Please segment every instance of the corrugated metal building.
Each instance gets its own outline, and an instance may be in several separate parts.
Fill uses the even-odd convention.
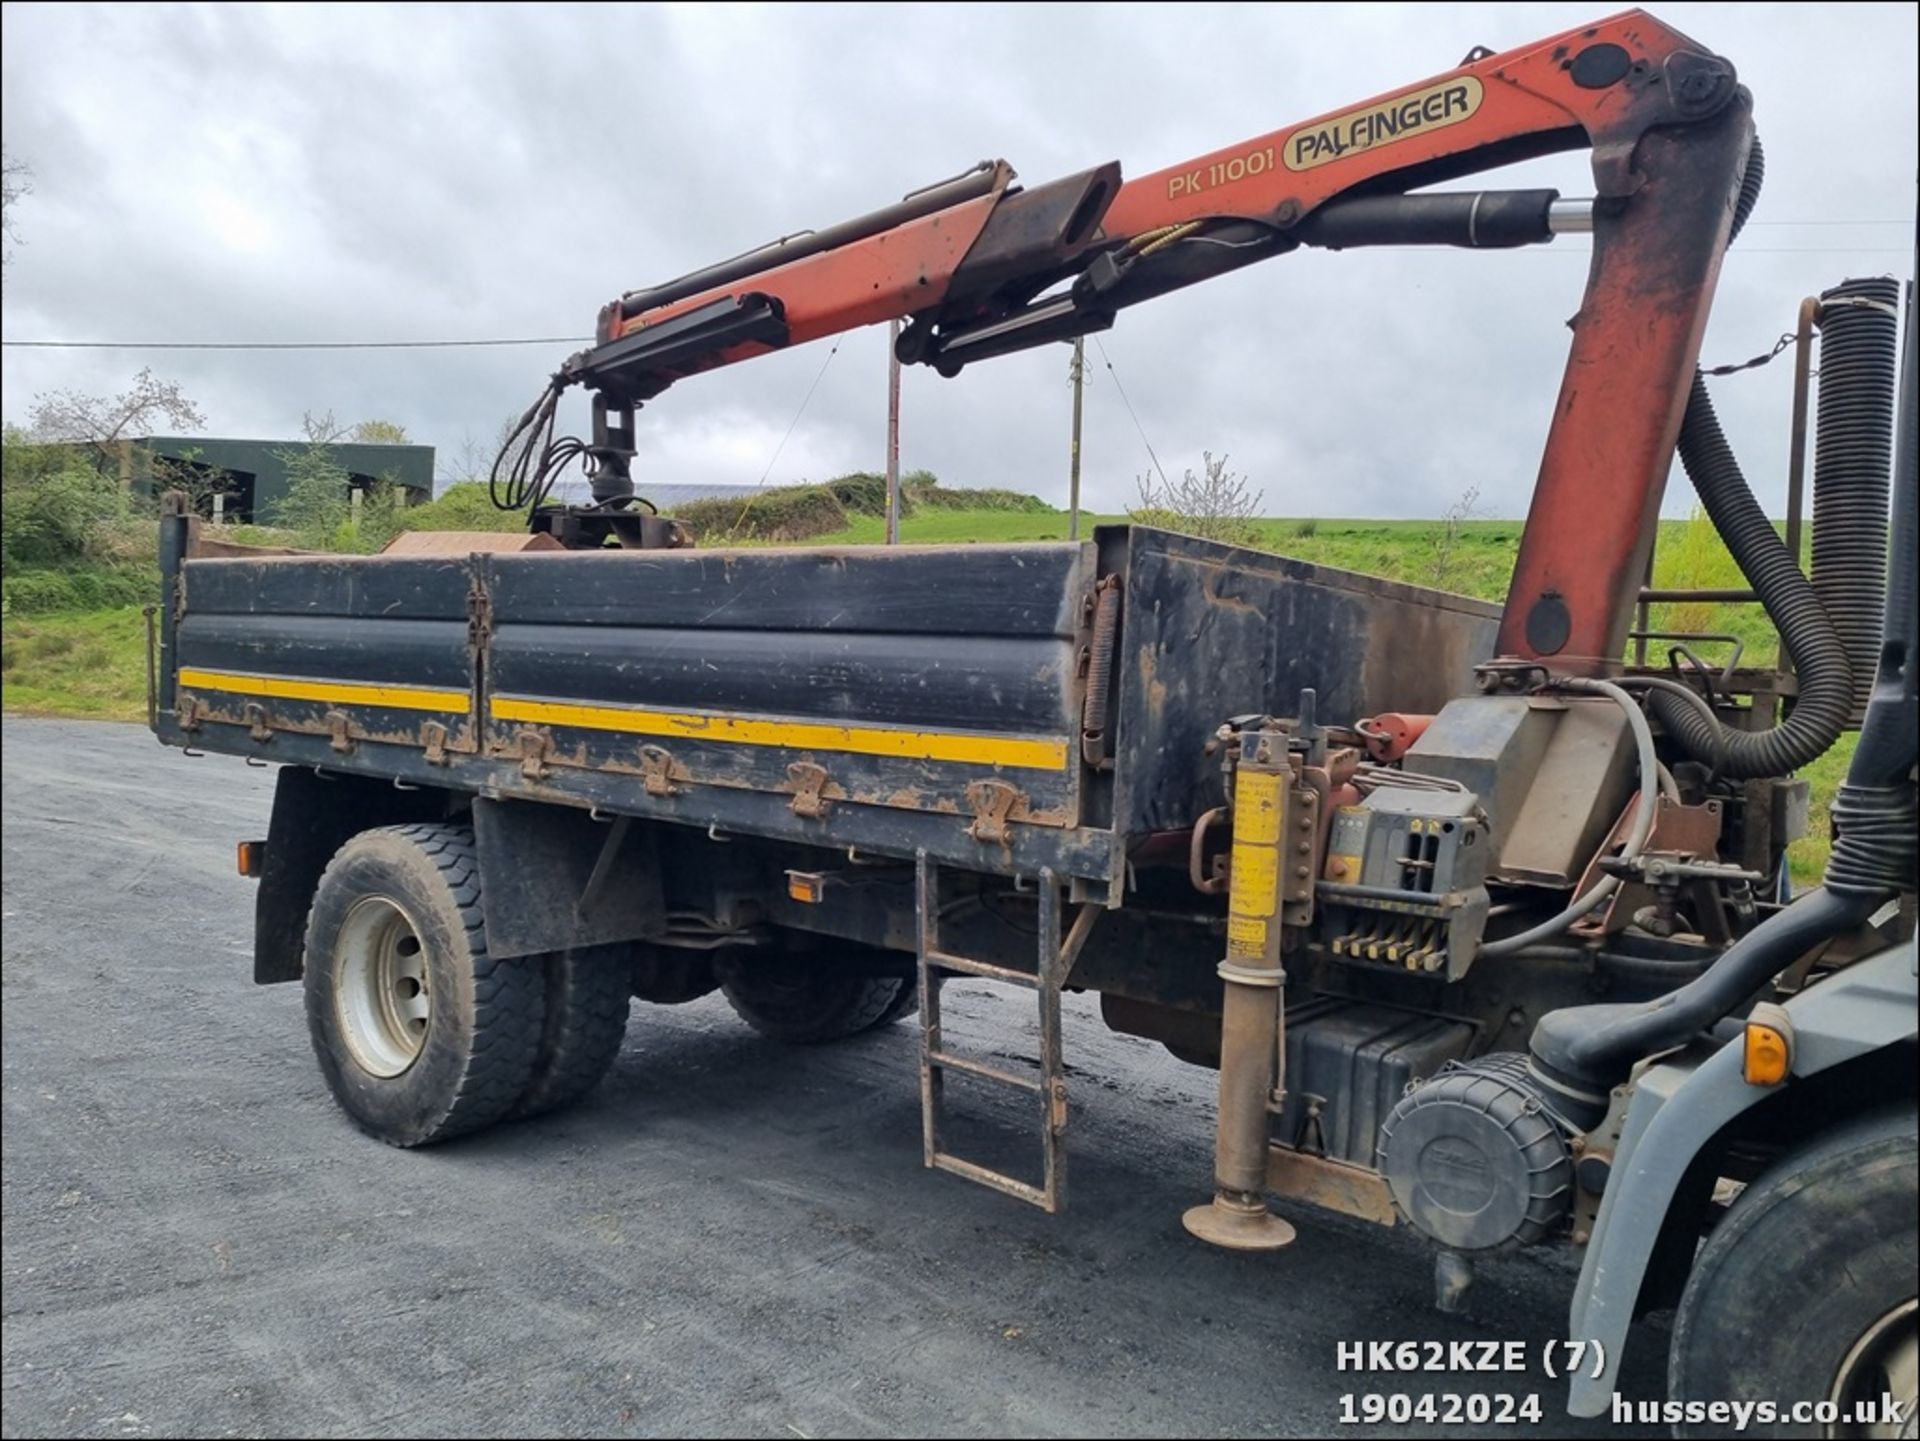
[[[232,522],[274,524],[277,506],[290,486],[287,460],[321,447],[302,441],[264,440],[191,436],[147,436],[122,441],[118,444],[120,479],[131,487],[142,490],[152,488],[156,460],[173,467],[187,466],[209,479],[221,478],[225,518]],[[333,461],[347,471],[349,491],[388,481],[404,487],[409,506],[433,498],[434,448],[427,445],[338,443],[325,446]]]

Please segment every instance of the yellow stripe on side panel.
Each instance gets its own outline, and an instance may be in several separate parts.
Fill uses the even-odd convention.
[[[422,686],[352,683],[207,670],[184,667],[178,671],[177,682],[182,688],[296,700],[358,704],[385,708],[469,714],[472,699],[466,691]]]
[[[684,713],[496,696],[491,705],[495,719],[567,726],[660,737],[675,737],[761,746],[823,750],[892,757],[1059,771],[1067,769],[1070,749],[1064,738],[1037,738],[843,725],[807,720],[708,713]]]

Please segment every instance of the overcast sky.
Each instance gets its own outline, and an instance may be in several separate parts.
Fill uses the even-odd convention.
[[[8,340],[358,340],[588,335],[600,303],[784,233],[855,216],[988,156],[1003,156],[1032,184],[1114,158],[1133,176],[1445,71],[1474,44],[1510,49],[1610,12],[1592,4],[721,7],[6,5],[4,17],[4,144],[34,170],[4,288]],[[1281,515],[1439,516],[1471,485],[1487,514],[1523,515],[1585,272],[1583,236],[1525,252],[1297,253],[1127,311],[1101,341],[1151,443],[1170,472],[1224,450]],[[1797,298],[1849,275],[1910,270],[1916,167],[1916,6],[1666,4],[1656,14],[1736,62],[1769,152],[1767,194],[1725,269],[1704,360],[1751,356],[1790,327]],[[21,422],[38,391],[117,392],[143,364],[185,385],[219,436],[296,436],[304,410],[395,420],[451,461],[531,400],[567,346],[496,350],[334,353],[4,352],[4,417]],[[902,461],[955,485],[1015,487],[1065,501],[1069,413],[1065,346],[988,362],[953,380],[907,371]],[[642,412],[640,481],[759,481],[829,351],[822,342],[679,384]],[[777,484],[883,464],[885,330],[846,335],[769,479]],[[1779,506],[1791,370],[1780,364],[1718,384],[1721,416],[1764,501]],[[1090,345],[1085,454],[1089,504],[1124,507],[1148,457],[1099,352]],[[1591,193],[1584,154],[1518,167],[1496,181]],[[1668,512],[1691,501],[1677,474]]]

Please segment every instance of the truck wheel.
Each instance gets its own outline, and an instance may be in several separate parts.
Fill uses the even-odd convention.
[[[917,984],[913,978],[871,974],[854,968],[776,954],[737,959],[720,952],[714,960],[723,993],[735,1012],[757,1032],[772,1039],[795,1044],[818,1044],[842,1039],[892,1023],[912,1012],[917,1002]]]
[[[630,962],[625,946],[589,946],[546,956],[546,999],[543,1032],[531,1079],[514,1110],[516,1116],[531,1116],[563,1107],[584,1096],[602,1080],[620,1051],[629,1011]]]
[[[391,1145],[412,1148],[478,1129],[509,1115],[529,1085],[541,1045],[546,977],[532,960],[495,960],[488,952],[480,902],[479,872],[471,829],[451,824],[410,824],[365,831],[342,845],[318,882],[305,936],[304,988],[309,1031],[324,1077],[335,1099],[358,1126]]]
[[[1668,1381],[1674,1400],[1796,1400],[1837,1402],[1841,1410],[1889,1392],[1904,1403],[1911,1419],[1920,1375],[1920,1327],[1916,1320],[1916,1119],[1911,1111],[1867,1115],[1779,1161],[1741,1194],[1701,1251],[1675,1316]],[[1770,1426],[1756,1421],[1744,1434],[1759,1436],[1910,1436],[1913,1431],[1790,1423],[1784,1415]],[[1725,1428],[1701,1423],[1675,1427],[1681,1436],[1720,1435]]]

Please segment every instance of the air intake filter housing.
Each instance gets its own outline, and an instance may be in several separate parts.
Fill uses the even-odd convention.
[[[1442,1245],[1457,1251],[1482,1251],[1533,1244],[1551,1235],[1568,1217],[1575,1179],[1566,1130],[1528,1078],[1525,1056],[1508,1053],[1448,1067],[1404,1096],[1382,1127],[1378,1161],[1400,1211],[1415,1228]]]

